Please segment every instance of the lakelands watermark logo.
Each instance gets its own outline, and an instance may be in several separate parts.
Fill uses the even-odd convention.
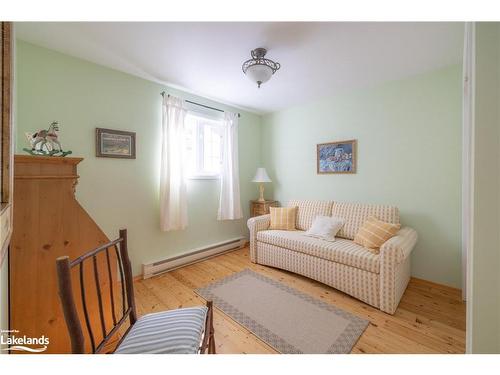
[[[43,335],[40,337],[31,337],[24,335],[20,335],[18,330],[0,330],[0,343],[2,346],[7,345],[7,347],[1,350],[12,351],[24,351],[34,353],[38,353],[46,351],[49,344],[49,339]]]

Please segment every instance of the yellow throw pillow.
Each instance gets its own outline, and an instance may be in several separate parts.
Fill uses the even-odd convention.
[[[360,228],[354,238],[354,242],[378,254],[382,245],[388,240],[397,234],[401,226],[400,224],[393,224],[382,221],[374,217],[369,217]]]
[[[297,207],[286,207],[284,208],[270,207],[270,225],[269,229],[274,230],[296,230],[296,217]]]

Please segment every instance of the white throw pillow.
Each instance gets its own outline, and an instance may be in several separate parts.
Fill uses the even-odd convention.
[[[314,220],[310,229],[306,231],[305,235],[321,239],[328,241],[335,241],[335,236],[340,229],[341,229],[345,222],[343,219],[335,217],[323,216],[317,216]]]

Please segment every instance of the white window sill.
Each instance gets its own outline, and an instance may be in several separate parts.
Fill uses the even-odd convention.
[[[218,175],[196,175],[194,176],[188,176],[188,179],[193,180],[217,180],[221,177]]]

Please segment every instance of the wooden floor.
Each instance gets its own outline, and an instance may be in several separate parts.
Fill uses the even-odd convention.
[[[312,296],[369,320],[370,324],[353,349],[351,353],[465,353],[465,304],[461,302],[460,291],[452,288],[417,279],[412,279],[395,314],[391,316],[328,286],[289,272],[251,263],[248,248],[244,248],[149,279],[137,281],[135,285],[135,291],[138,314],[142,315],[146,313],[204,304],[204,300],[196,295],[193,290],[241,270],[248,268],[284,283]],[[276,353],[276,351],[243,327],[216,309],[214,319],[217,353]]]

